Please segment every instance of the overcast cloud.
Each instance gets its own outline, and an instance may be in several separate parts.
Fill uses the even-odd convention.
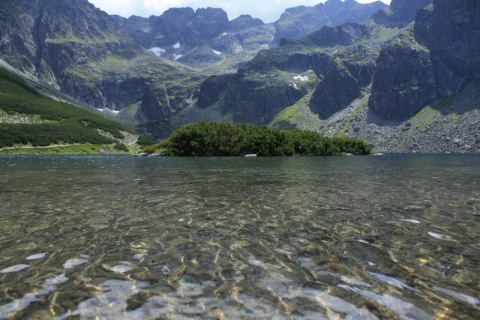
[[[158,16],[168,9],[174,7],[192,7],[193,9],[211,7],[224,9],[227,13],[230,20],[235,18],[242,14],[249,14],[256,18],[260,18],[265,22],[272,22],[277,20],[286,8],[303,5],[308,6],[313,6],[321,2],[326,2],[322,0],[227,0],[134,0],[89,0],[94,5],[110,14],[116,14],[124,17],[128,17],[132,15],[147,17],[154,15]],[[372,2],[375,0],[357,0],[357,2],[366,3]],[[388,4],[391,0],[380,0]]]

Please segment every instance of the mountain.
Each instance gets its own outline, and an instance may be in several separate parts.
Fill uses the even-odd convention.
[[[391,27],[403,27],[414,21],[418,11],[421,9],[426,7],[432,3],[432,0],[407,0],[403,1],[392,1],[390,6],[386,9],[380,10],[371,17],[378,23]]]
[[[0,3],[0,36],[2,40],[0,47],[0,57],[19,70],[34,76],[76,99],[129,123],[138,123],[151,118],[163,120],[173,115],[188,104],[188,100],[205,76],[178,63],[158,58],[144,48],[124,29],[118,23],[115,18],[96,8],[86,0],[66,1],[57,0],[21,1],[5,0]],[[156,99],[151,99],[153,93]]]
[[[207,120],[241,122],[245,121],[285,128],[307,128],[331,135],[361,138],[372,144],[376,151],[413,152],[474,152],[480,150],[480,117],[478,108],[479,56],[479,3],[464,0],[455,2],[443,0],[425,1],[411,0],[393,0],[389,8],[375,14],[371,20],[361,24],[348,23],[335,26],[326,26],[300,40],[281,40],[280,47],[262,51],[251,61],[239,68],[237,74],[211,77],[204,82],[198,95],[198,108],[190,110],[187,116],[191,121]],[[412,8],[417,9],[413,15]]]
[[[159,56],[173,60],[177,60],[189,66],[211,73],[223,73],[227,71],[234,71],[245,62],[251,60],[260,50],[278,46],[282,38],[300,38],[313,32],[328,24],[338,24],[346,22],[360,22],[366,20],[374,13],[381,9],[385,9],[386,5],[379,1],[368,4],[360,4],[353,0],[328,0],[325,4],[309,7],[304,6],[287,9],[276,23],[265,24],[260,20],[247,15],[243,15],[229,22],[226,12],[217,8],[210,8],[194,10],[190,8],[173,8],[166,11],[160,16],[152,16],[148,18],[133,16],[129,18],[114,17],[142,47],[147,48]]]
[[[75,100],[133,126],[138,130],[158,138],[165,138],[176,128],[186,123],[204,120],[213,121],[246,122],[280,128],[297,128],[314,130],[326,135],[360,138],[370,142],[375,151],[424,152],[474,152],[479,150],[477,93],[479,77],[479,22],[477,1],[415,0],[393,0],[388,8],[383,3],[360,4],[353,0],[331,0],[313,7],[299,7],[287,9],[277,22],[266,24],[252,16],[244,15],[230,21],[223,9],[207,8],[194,10],[190,8],[172,8],[159,16],[123,18],[109,15],[84,0],[67,1],[51,0],[21,1],[4,0],[0,4],[0,58],[23,73],[35,77]]]
[[[274,43],[279,44],[282,38],[293,39],[301,38],[314,32],[327,25],[337,25],[348,22],[353,23],[357,23],[365,21],[378,11],[387,7],[381,0],[365,4],[361,4],[353,0],[330,0],[312,7],[301,6],[287,9],[281,16],[279,20],[274,23],[275,27],[275,34]]]
[[[171,8],[160,16],[123,18],[109,15],[95,7],[86,0],[65,1],[57,0],[16,1],[6,0],[0,3],[0,57],[8,63],[26,74],[32,75],[75,99],[128,123],[138,125],[138,129],[162,137],[168,135],[172,128],[188,120],[182,118],[185,111],[192,107],[192,98],[208,74],[234,72],[263,49],[275,46],[275,36],[282,19],[276,24],[265,24],[260,20],[244,14],[230,22],[224,10],[215,8],[205,8],[194,10],[190,8]],[[326,8],[330,19],[324,23],[345,19],[362,19],[376,9],[375,5],[361,5],[351,0],[345,2],[330,0],[318,7]],[[300,13],[310,11],[311,6],[295,10]],[[295,19],[288,20],[296,23],[305,17],[301,14]]]

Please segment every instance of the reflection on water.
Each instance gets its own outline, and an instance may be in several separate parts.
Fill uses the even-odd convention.
[[[192,159],[140,158],[121,156],[0,156],[0,319],[93,319],[97,318],[148,319],[373,319],[397,318],[402,319],[480,319],[479,283],[480,267],[480,155],[389,155],[378,157],[318,158],[214,158]]]

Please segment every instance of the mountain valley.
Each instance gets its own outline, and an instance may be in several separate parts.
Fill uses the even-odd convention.
[[[171,8],[159,16],[126,18],[108,15],[84,0],[68,2],[57,0],[19,1],[7,0],[0,3],[0,58],[7,64],[32,79],[86,107],[118,120],[158,140],[167,138],[173,130],[186,123],[206,121],[255,124],[284,129],[298,128],[312,130],[328,136],[359,138],[370,144],[375,152],[480,152],[480,8],[477,2],[437,0],[392,0],[389,7],[380,2],[360,4],[353,0],[331,0],[313,7],[288,8],[276,22],[270,24],[245,14],[230,21],[222,9]]]

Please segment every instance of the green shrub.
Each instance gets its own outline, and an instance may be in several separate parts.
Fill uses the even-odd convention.
[[[140,135],[138,138],[137,143],[138,145],[143,146],[149,146],[156,143],[157,142],[153,139],[149,137],[144,135]]]
[[[189,124],[178,129],[166,140],[158,144],[145,148],[145,152],[151,153],[161,151],[164,156],[237,156],[252,153],[262,156],[291,156],[295,155],[314,156],[340,155],[344,153],[350,153],[358,155],[370,154],[371,150],[367,144],[359,140],[344,138],[330,138],[322,136],[315,132],[303,130],[295,130],[291,131],[274,129],[270,129],[265,126],[258,126],[243,124],[214,123],[198,122],[200,123]]]
[[[124,144],[118,143],[114,145],[114,148],[121,151],[129,152],[129,148]]]

